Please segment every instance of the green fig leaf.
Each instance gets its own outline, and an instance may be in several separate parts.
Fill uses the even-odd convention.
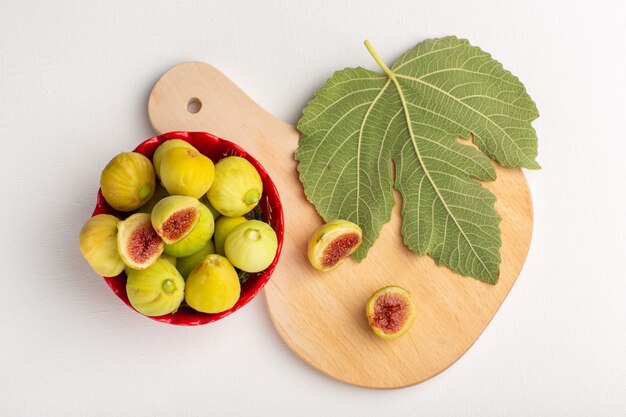
[[[428,254],[457,273],[495,284],[499,276],[501,238],[499,227],[500,218],[495,209],[495,196],[477,181],[492,181],[496,175],[491,158],[504,166],[537,169],[537,138],[531,122],[538,117],[537,109],[521,82],[488,54],[457,37],[425,40],[404,54],[389,69],[366,40],[366,46],[384,73],[378,73],[361,68],[347,68],[334,74],[307,105],[297,126],[302,136],[295,156],[306,196],[325,220],[344,219],[358,224],[363,230],[363,243],[354,256],[362,261],[378,236],[383,225],[391,219],[394,186],[402,195],[403,241],[410,249],[421,255]],[[457,138],[472,138],[480,150],[461,142]]]

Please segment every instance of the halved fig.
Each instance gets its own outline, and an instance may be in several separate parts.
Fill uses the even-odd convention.
[[[308,257],[311,264],[317,271],[330,271],[338,266],[359,247],[362,241],[362,231],[359,226],[351,222],[344,220],[334,220],[319,227],[314,233],[309,241],[308,248]]]
[[[130,268],[137,270],[143,270],[153,265],[163,252],[164,246],[162,239],[159,237],[153,228],[150,219],[150,215],[145,213],[137,213],[118,223],[118,232],[117,237],[118,251],[124,263]]]
[[[176,257],[185,257],[191,255],[201,249],[212,238],[214,231],[214,221],[213,216],[208,208],[204,204],[200,203],[201,213],[198,223],[188,235],[176,243],[170,245],[166,243],[164,250],[164,254]]]
[[[192,197],[177,195],[162,198],[154,207],[150,216],[153,228],[166,244],[172,244],[181,240],[191,232],[197,224],[201,215],[201,207],[199,201]]]
[[[410,297],[410,293],[404,288],[397,286],[387,286],[376,291],[368,300],[366,306],[366,313],[369,325],[377,336],[383,339],[388,340],[396,339],[406,333],[416,319],[416,313],[415,306]]]

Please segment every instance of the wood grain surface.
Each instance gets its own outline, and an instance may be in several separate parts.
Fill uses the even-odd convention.
[[[359,263],[350,260],[334,271],[320,274],[310,266],[306,258],[307,241],[322,220],[304,196],[293,156],[298,144],[299,134],[295,128],[267,113],[218,70],[205,63],[189,62],[174,67],[163,75],[152,90],[148,105],[150,121],[158,133],[176,130],[206,131],[239,144],[256,157],[271,175],[280,193],[284,208],[285,240],[281,260],[265,291],[269,314],[280,336],[297,355],[314,367],[335,379],[359,386],[375,388],[398,388],[419,383],[443,371],[461,357],[480,335],[501,305],[521,270],[531,241],[533,218],[531,196],[522,170],[504,168],[496,165],[497,181],[485,184],[498,198],[496,207],[502,218],[501,274],[499,282],[494,286],[455,274],[445,267],[439,267],[430,257],[418,256],[403,245],[400,233],[400,197],[397,193],[391,221],[383,227],[381,234],[365,260]],[[417,306],[417,320],[407,334],[395,341],[384,341],[375,336],[369,327],[364,312],[366,299],[378,288],[393,284],[409,289]],[[197,106],[200,102],[201,108],[194,114],[187,109],[191,101]]]

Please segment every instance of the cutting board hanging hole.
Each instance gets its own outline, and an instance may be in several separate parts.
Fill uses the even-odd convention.
[[[192,114],[196,114],[199,113],[202,107],[202,102],[196,97],[192,97],[188,99],[187,104],[187,111]]]

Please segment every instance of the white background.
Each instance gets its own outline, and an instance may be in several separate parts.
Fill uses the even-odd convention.
[[[626,118],[626,8],[623,1],[534,1],[407,1],[385,6],[383,1],[335,1],[266,3],[257,1],[50,1],[2,0],[0,11],[0,230],[2,234],[0,340],[0,416],[416,416],[626,416],[626,140],[623,122]],[[420,385],[391,392],[357,388],[330,379],[311,368],[288,349],[272,326],[262,295],[231,317],[212,325],[187,329],[149,321],[122,304],[79,255],[77,233],[92,211],[101,170],[112,156],[153,135],[147,116],[147,96],[159,76],[175,64],[190,60],[206,61],[220,69],[271,113],[295,124],[304,105],[333,71],[350,65],[378,69],[361,42],[369,38],[387,63],[421,40],[450,34],[462,36],[489,52],[523,81],[542,115],[534,124],[538,134],[541,170],[527,173],[536,213],[533,240],[523,272],[494,320],[466,355],[444,373]]]

